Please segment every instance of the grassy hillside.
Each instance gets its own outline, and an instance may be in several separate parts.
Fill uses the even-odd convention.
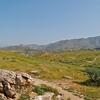
[[[0,68],[5,69],[7,69],[17,71],[22,71],[29,72],[33,70],[35,70],[39,71],[39,78],[45,79],[48,80],[62,80],[62,77],[65,76],[70,76],[75,80],[79,80],[77,81],[83,82],[87,80],[87,77],[83,71],[85,68],[90,67],[100,67],[100,51],[86,51],[82,50],[84,51],[71,51],[55,53],[51,52],[52,53],[48,52],[32,55],[28,56],[23,54],[13,52],[5,51],[0,51]],[[91,98],[95,97],[94,98],[93,100],[95,100],[95,98],[100,97],[100,89],[98,87],[92,86],[81,85],[81,89],[75,88],[76,89]]]

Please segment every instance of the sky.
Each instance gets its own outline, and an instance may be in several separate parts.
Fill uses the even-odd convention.
[[[0,46],[16,45],[21,44],[46,44],[65,39],[82,38],[87,37],[100,36],[100,0],[0,0]]]

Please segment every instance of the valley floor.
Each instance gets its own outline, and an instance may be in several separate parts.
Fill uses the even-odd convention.
[[[100,87],[98,86],[87,85],[85,82],[86,82],[87,82],[88,78],[84,71],[87,67],[96,68],[100,68],[100,51],[81,50],[77,51],[56,52],[47,52],[34,54],[34,53],[30,55],[31,54],[26,54],[25,52],[9,51],[5,50],[5,51],[0,50],[0,69],[6,69],[16,71],[20,71],[29,73],[32,71],[36,72],[36,74],[32,75],[34,78],[39,79],[50,81],[51,81],[57,85],[58,87],[62,87],[65,91],[69,91],[76,95],[76,92],[78,92],[78,94],[84,95],[90,100],[97,100],[99,97],[100,99]],[[64,77],[67,76],[71,77],[73,81],[69,80],[64,80]],[[84,82],[84,84],[82,84],[83,82]]]

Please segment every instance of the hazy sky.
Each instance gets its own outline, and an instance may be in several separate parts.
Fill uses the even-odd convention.
[[[96,36],[100,35],[100,0],[0,0],[0,45],[5,46],[5,45],[24,44],[45,44],[56,41],[64,39],[76,38],[85,37]]]

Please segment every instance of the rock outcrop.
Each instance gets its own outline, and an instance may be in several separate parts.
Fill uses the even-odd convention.
[[[19,89],[22,89],[20,88],[28,85],[31,85],[32,84],[32,80],[31,76],[26,73],[20,72],[15,72],[6,70],[0,69],[0,93],[2,93],[5,97],[14,99],[15,97],[16,99],[17,92],[15,92]]]
[[[40,96],[36,96],[30,100],[53,100],[54,93],[45,93],[45,94]]]
[[[72,100],[84,100],[84,99],[78,96],[76,96],[69,92],[64,90],[60,87],[58,87],[56,83],[55,85],[54,83],[42,80],[33,78],[28,74],[23,72],[16,72],[0,69],[0,100],[24,100],[23,97],[23,96],[29,98],[26,100],[53,100],[54,96],[55,98],[55,100],[67,100],[69,98]],[[46,85],[48,86],[53,88],[51,89],[56,89],[58,92],[58,94],[54,94],[56,93],[52,91],[46,91],[43,95],[39,95],[38,93],[33,91],[32,89],[36,86],[38,86],[42,84]],[[40,91],[39,89],[38,91]],[[30,87],[27,87],[28,86]],[[23,99],[20,99],[21,98]]]

